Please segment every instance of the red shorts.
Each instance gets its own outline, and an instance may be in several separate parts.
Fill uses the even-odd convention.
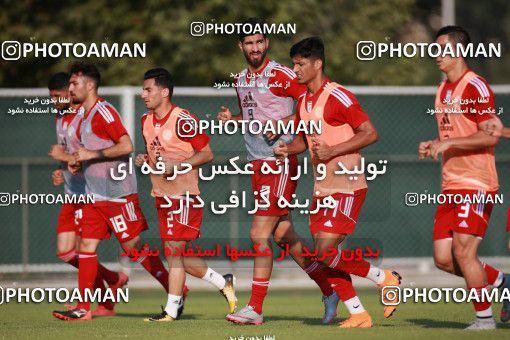
[[[93,204],[84,204],[83,213],[81,238],[102,239],[109,239],[112,230],[120,243],[128,241],[136,237],[143,231],[148,229],[147,223],[139,205],[138,194],[132,194],[124,198],[124,202],[102,201],[98,201]]]
[[[435,217],[433,235],[433,240],[438,240],[452,238],[454,232],[458,233],[475,235],[478,237],[483,238],[485,234],[494,203],[472,203],[456,204],[453,202],[446,202],[437,206]],[[472,190],[443,190],[443,194],[455,194],[472,197],[484,191]],[[498,192],[493,192],[485,193],[485,195],[494,195]]]
[[[193,205],[196,200],[192,200],[190,196],[190,201],[187,205],[185,200],[169,198],[172,204],[170,207],[161,207],[161,204],[168,205],[167,199],[160,197],[156,197],[156,204],[158,215],[159,226],[160,232],[160,236],[163,241],[189,241],[197,239],[200,235],[200,228],[202,223],[203,213],[203,208],[194,208]],[[181,201],[182,203],[182,210],[181,207]]]
[[[288,207],[282,208],[278,206],[278,200],[283,195],[287,201],[291,202],[297,186],[297,180],[290,180],[297,175],[297,168],[298,162],[296,154],[288,157],[289,161],[288,171],[283,170],[278,174],[262,174],[261,170],[264,163],[270,166],[271,169],[276,170],[280,167],[284,168],[284,162],[273,160],[256,160],[252,161],[254,174],[251,176],[252,182],[252,190],[257,193],[254,198],[262,205],[265,201],[261,198],[266,195],[267,199],[270,203],[268,208],[259,208],[255,213],[256,216],[286,216],[289,212]]]
[[[68,203],[64,203],[61,208],[59,214],[57,222],[57,234],[65,232],[74,232],[78,234],[80,230],[81,221],[83,214],[83,210],[84,204],[81,203],[77,204]]]
[[[366,188],[355,191],[354,194],[338,193],[331,195],[335,201],[335,208],[320,208],[317,213],[310,214],[310,229],[313,236],[320,231],[337,234],[353,234],[360,211],[366,196],[367,190]],[[314,196],[312,200],[311,212],[316,209],[318,201],[326,198]]]

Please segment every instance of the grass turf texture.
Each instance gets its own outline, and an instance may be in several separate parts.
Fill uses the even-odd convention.
[[[227,309],[225,300],[215,291],[200,291],[190,292],[182,319],[174,322],[151,323],[142,321],[144,317],[159,313],[161,304],[166,304],[166,295],[160,290],[129,290],[129,303],[117,305],[117,317],[96,318],[87,322],[66,322],[55,319],[51,314],[53,309],[64,310],[63,305],[43,303],[39,304],[19,304],[12,302],[0,306],[0,339],[79,339],[102,338],[174,339],[220,339],[256,337],[275,336],[275,340],[288,339],[410,339],[416,338],[427,339],[440,338],[461,339],[478,339],[488,337],[500,339],[510,339],[510,324],[498,323],[499,330],[470,332],[463,330],[473,318],[473,309],[471,305],[450,303],[434,304],[417,304],[409,303],[400,306],[392,318],[384,320],[382,307],[376,290],[359,290],[358,293],[365,307],[370,313],[374,322],[374,327],[370,329],[339,329],[337,325],[339,320],[347,316],[347,311],[340,301],[339,314],[333,325],[321,325],[323,307],[318,290],[270,290],[264,308],[265,323],[260,326],[234,325],[224,319]],[[239,296],[239,308],[247,303],[249,295],[243,291]],[[499,317],[500,305],[494,305],[494,311]]]

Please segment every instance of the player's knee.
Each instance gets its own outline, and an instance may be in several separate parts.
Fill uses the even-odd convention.
[[[253,244],[259,243],[262,244],[266,245],[269,243],[269,239],[270,235],[263,231],[258,228],[252,228],[250,231],[250,238]]]
[[[451,273],[452,271],[453,273],[453,262],[451,258],[440,257],[438,256],[434,256],[434,263],[437,268],[443,271]]]
[[[95,252],[98,244],[98,240],[92,239],[86,239],[82,238],[80,241],[79,250],[82,252]]]

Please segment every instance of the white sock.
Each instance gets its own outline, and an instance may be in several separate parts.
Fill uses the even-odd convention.
[[[375,266],[371,265],[368,273],[366,277],[366,278],[371,280],[372,281],[377,284],[381,284],[384,282],[385,278],[385,271]]]
[[[358,297],[356,296],[346,301],[344,301],[344,303],[350,314],[358,314],[364,312],[365,310]]]
[[[168,294],[168,298],[167,303],[165,310],[169,316],[173,317],[171,318],[176,318],[177,316],[178,309],[181,303],[182,297],[183,296],[171,295],[173,294]]]
[[[224,288],[226,282],[224,277],[215,271],[210,268],[208,268],[206,274],[201,278],[204,280],[212,284],[220,290]]]
[[[490,318],[493,316],[492,310],[492,306],[491,306],[487,309],[482,311],[478,311],[476,312],[476,316],[477,318],[481,318],[485,319]]]

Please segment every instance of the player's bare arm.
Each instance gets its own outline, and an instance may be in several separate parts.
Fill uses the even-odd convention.
[[[57,144],[53,144],[55,145],[52,145],[49,152],[48,153],[49,156],[56,160],[61,161],[68,162],[73,160],[74,156],[65,152],[65,148],[63,145]]]
[[[279,158],[284,158],[290,156],[288,155],[298,154],[303,152],[307,149],[306,143],[301,135],[297,135],[291,143],[287,144],[280,142],[277,147],[274,148],[273,151],[276,157]]]
[[[354,130],[355,134],[352,138],[347,141],[333,146],[327,145],[324,141],[317,138],[312,138],[313,144],[311,147],[313,153],[319,160],[324,161],[340,155],[348,154],[360,150],[365,147],[376,142],[378,139],[378,134],[374,126],[370,121],[366,121],[359,126]]]
[[[510,139],[510,128],[506,127],[504,127],[502,133],[502,137],[505,138]]]
[[[128,135],[124,135],[119,138],[118,143],[108,148],[101,150],[89,150],[85,148],[81,148],[76,152],[74,156],[76,161],[85,161],[89,160],[109,158],[110,159],[116,158],[128,155],[133,152],[133,146],[130,138]]]
[[[178,161],[170,159],[163,159],[165,166],[166,173],[172,175],[174,170],[181,170],[185,167],[181,164],[190,164],[192,167],[194,169],[209,162],[213,160],[214,156],[209,144],[208,143],[205,147],[200,150],[195,150],[195,154],[189,158],[181,161]]]
[[[503,126],[499,118],[494,116],[490,119],[482,122],[478,124],[478,132],[466,137],[452,138],[441,141],[435,140],[430,146],[430,156],[435,160],[437,160],[439,154],[451,148],[454,148],[466,150],[474,150],[486,147],[492,147],[496,145],[502,135],[503,130]]]

